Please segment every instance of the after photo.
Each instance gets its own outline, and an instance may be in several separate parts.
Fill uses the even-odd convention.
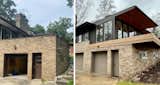
[[[76,39],[75,48],[75,59],[76,85],[159,85],[160,83],[160,30],[159,26],[160,22],[160,10],[159,5],[160,1],[156,0],[97,0],[76,0],[75,26],[76,26],[75,30],[76,34],[75,39]]]

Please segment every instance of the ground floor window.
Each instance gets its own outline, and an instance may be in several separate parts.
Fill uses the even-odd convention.
[[[139,55],[140,59],[148,59],[147,55],[147,51],[139,51]]]

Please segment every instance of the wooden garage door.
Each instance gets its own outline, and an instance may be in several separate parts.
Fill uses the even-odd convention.
[[[93,55],[92,66],[93,64],[92,68],[93,66],[93,72],[96,74],[98,74],[102,75],[107,74],[107,52],[95,52],[97,53],[93,53]]]
[[[76,54],[76,71],[82,71],[83,69],[83,53],[80,53]]]

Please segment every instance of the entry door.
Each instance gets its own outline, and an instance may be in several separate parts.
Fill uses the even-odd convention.
[[[107,74],[107,52],[95,52],[97,53],[93,53],[93,60],[92,58],[93,67],[92,65],[93,71],[94,73],[99,75],[103,75]]]
[[[33,53],[32,60],[32,78],[36,79],[40,79],[41,77],[41,67],[42,69],[41,64],[41,53]]]
[[[113,59],[112,64],[112,69],[113,73],[112,71],[113,76],[118,77],[119,75],[119,54],[118,50],[114,50],[113,52],[112,50],[112,59],[113,57],[112,61]]]

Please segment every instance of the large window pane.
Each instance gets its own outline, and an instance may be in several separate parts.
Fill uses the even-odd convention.
[[[112,21],[111,21],[104,23],[104,40],[108,40],[112,39]]]
[[[123,29],[122,27],[123,31],[123,38],[127,38],[128,37],[128,33],[127,26],[126,24],[123,24]]]
[[[117,38],[118,36],[118,40],[119,39],[123,37],[122,34],[123,36],[122,32],[123,34],[122,29],[122,23],[120,21],[116,21],[116,29],[118,33]]]
[[[104,27],[102,23],[101,25],[98,25],[97,27],[96,34],[97,38],[96,36],[97,40],[96,38],[97,42],[102,41],[103,41],[104,28],[102,27]]]
[[[135,32],[133,28],[131,27],[130,26],[128,32],[129,30],[129,37],[131,37],[135,35]]]
[[[85,41],[89,40],[89,33],[87,31],[84,35],[84,39]]]

